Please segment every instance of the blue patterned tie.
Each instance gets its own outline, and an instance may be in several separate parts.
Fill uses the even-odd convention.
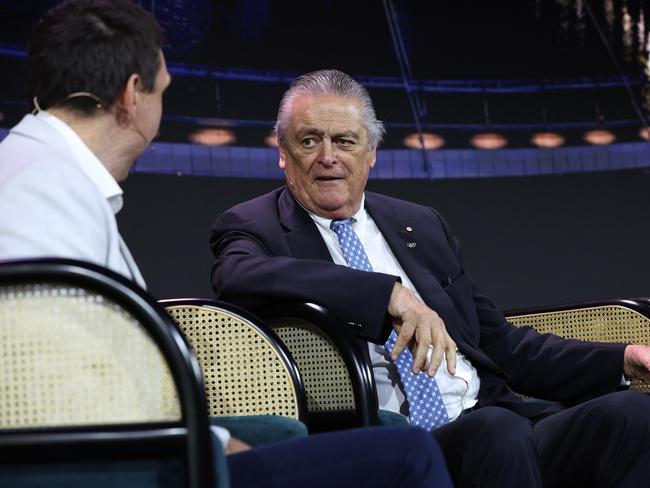
[[[449,422],[449,418],[440,393],[436,380],[429,377],[424,371],[417,375],[412,373],[413,358],[409,349],[406,347],[395,362],[398,372],[401,378],[409,405],[410,423],[430,431]],[[332,220],[330,227],[337,234],[340,246],[349,268],[367,271],[373,271],[361,241],[351,227],[351,219]],[[385,345],[390,354],[397,338],[396,331],[392,331]]]

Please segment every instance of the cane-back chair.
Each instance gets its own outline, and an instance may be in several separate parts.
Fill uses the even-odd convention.
[[[322,307],[312,303],[283,303],[255,311],[280,338],[288,348],[297,364],[304,382],[307,399],[308,417],[307,421],[310,431],[321,431],[374,425],[378,423],[378,408],[376,390],[372,372],[361,344],[347,326]]]
[[[302,421],[306,414],[306,402],[300,374],[291,356],[280,340],[261,323],[260,319],[240,308],[228,303],[216,300],[195,298],[163,300],[159,302],[175,320],[196,353],[205,379],[210,416],[217,418],[268,415],[280,416]]]
[[[215,459],[223,459],[220,446],[212,441],[207,413],[207,405],[198,363],[171,319],[147,294],[125,278],[98,266],[66,259],[38,259],[0,262],[0,485],[7,486],[20,481],[20,486],[41,485],[59,486],[94,485],[155,486],[165,482],[174,486],[210,487],[220,478],[223,487],[228,482],[225,473],[215,475]],[[173,466],[181,468],[174,474]]]
[[[588,302],[561,306],[514,310],[505,312],[507,320],[516,326],[530,326],[542,333],[550,333],[564,337],[590,341],[650,344],[650,300],[643,298],[637,299],[619,299]],[[650,384],[637,380],[633,380],[629,388],[646,393],[650,392]]]

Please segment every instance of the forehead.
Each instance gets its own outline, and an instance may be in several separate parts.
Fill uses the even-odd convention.
[[[311,129],[316,129],[322,131],[342,131],[365,132],[361,110],[361,103],[356,98],[327,95],[314,96],[302,95],[295,98],[291,106],[291,115],[289,121],[289,129],[295,132]]]

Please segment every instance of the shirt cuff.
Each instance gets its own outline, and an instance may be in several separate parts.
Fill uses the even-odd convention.
[[[210,427],[212,434],[216,435],[221,443],[225,452],[225,450],[230,440],[231,436],[230,432],[226,429],[222,427],[212,425]]]

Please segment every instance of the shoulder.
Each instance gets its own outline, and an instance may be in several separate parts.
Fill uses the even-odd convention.
[[[243,215],[251,215],[267,213],[272,209],[277,209],[280,196],[285,188],[283,186],[272,191],[236,205],[226,211]]]
[[[401,215],[412,217],[431,218],[435,220],[443,220],[438,211],[430,207],[416,203],[378,193],[366,191],[365,193],[367,205],[373,208],[378,208],[392,210]]]
[[[224,226],[229,227],[235,224],[243,224],[247,223],[254,226],[265,226],[273,223],[279,221],[279,202],[285,187],[281,187],[272,191],[236,205],[226,211],[217,217],[215,224],[216,227]]]
[[[81,168],[74,162],[72,154],[62,138],[49,126],[33,116],[26,116],[9,134],[0,144],[0,186],[33,179],[43,187],[53,187],[52,180],[60,184],[77,187],[80,181],[88,180]]]
[[[53,199],[55,195],[64,196],[66,200],[79,196],[84,199],[102,198],[90,179],[75,163],[58,156],[43,154],[33,154],[7,161],[0,152],[0,198],[14,192],[29,192],[33,198],[42,195],[49,195]]]
[[[66,159],[64,151],[48,151],[48,146],[34,140],[31,144],[21,143],[22,150],[18,152],[11,150],[7,152],[6,146],[0,147],[0,206],[5,212],[13,208],[18,209],[25,220],[31,213],[40,221],[49,216],[54,221],[54,216],[74,215],[78,220],[87,215],[93,220],[99,220],[105,212],[106,201],[96,186],[71,157]]]

